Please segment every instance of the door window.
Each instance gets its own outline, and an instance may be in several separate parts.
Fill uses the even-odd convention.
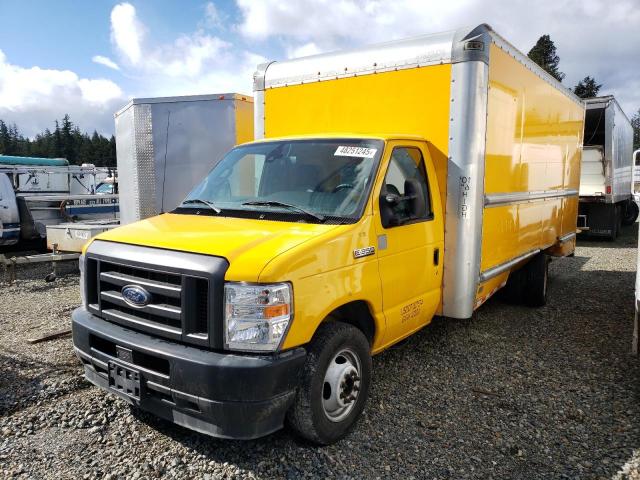
[[[389,227],[433,218],[427,179],[422,153],[418,148],[408,147],[396,147],[392,153],[381,194],[381,211],[383,226]]]

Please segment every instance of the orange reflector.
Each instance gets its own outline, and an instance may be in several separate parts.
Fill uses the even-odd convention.
[[[284,316],[289,314],[289,305],[285,304],[277,305],[269,306],[265,307],[263,311],[264,318],[274,318]]]

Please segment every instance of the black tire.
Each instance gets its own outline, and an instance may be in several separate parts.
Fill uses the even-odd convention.
[[[287,413],[287,424],[297,435],[310,442],[319,445],[328,445],[341,439],[349,432],[361,414],[366,404],[370,386],[372,365],[369,342],[361,331],[351,325],[335,321],[331,321],[320,326],[308,348],[306,361],[300,376],[300,380],[294,403]],[[335,372],[346,363],[340,361],[339,354],[348,355],[350,364],[357,356],[359,363],[358,379],[351,386],[358,385],[359,391],[349,390],[349,386],[341,390],[342,394],[356,395],[343,412],[343,419],[337,414],[332,421],[326,410],[326,402],[335,397],[331,396],[331,385],[325,381],[331,365]],[[327,398],[327,387],[330,392]],[[339,376],[344,382],[345,377]]]
[[[636,221],[640,213],[640,209],[634,200],[629,200],[625,205],[623,209],[622,221],[622,225],[627,226],[633,225]]]
[[[522,304],[526,285],[526,276],[523,268],[510,273],[506,285],[499,292],[502,300],[510,304]]]
[[[547,299],[548,273],[548,267],[549,261],[547,257],[544,253],[539,253],[522,268],[525,278],[525,287],[523,291],[523,303],[528,306],[533,307],[545,306]]]
[[[611,231],[610,235],[606,239],[612,242],[616,240],[619,234],[621,226],[621,208],[617,205],[613,206],[614,217],[612,222]]]

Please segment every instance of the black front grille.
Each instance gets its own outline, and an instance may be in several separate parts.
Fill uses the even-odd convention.
[[[223,298],[225,275],[229,265],[226,259],[216,256],[96,240],[91,243],[86,252],[84,278],[84,290],[89,312],[107,321],[119,324],[129,329],[187,344],[217,349],[224,348],[223,327]],[[125,301],[122,295],[123,288],[129,285],[143,287],[151,296],[149,303],[140,307]]]
[[[88,258],[87,275],[95,275],[95,280],[87,280],[87,293],[91,310],[106,320],[145,332],[179,341],[205,345],[209,344],[210,317],[209,298],[209,283],[207,279],[158,269],[128,265],[108,260]],[[145,306],[137,307],[126,301],[122,294],[122,289],[130,285],[141,287],[151,294],[151,301]]]

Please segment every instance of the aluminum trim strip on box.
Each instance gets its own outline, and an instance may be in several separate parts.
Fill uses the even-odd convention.
[[[496,266],[490,268],[486,270],[480,274],[479,283],[483,283],[507,271],[512,267],[525,260],[539,253],[541,249],[535,249],[513,258],[507,261]]]
[[[558,237],[558,243],[565,243],[570,240],[576,237],[576,232],[571,232],[562,236]]]
[[[485,207],[495,207],[513,204],[522,203],[540,200],[578,196],[578,191],[574,189],[567,189],[565,190],[552,190],[542,191],[520,192],[515,192],[491,194],[485,195],[485,199],[484,201]]]

